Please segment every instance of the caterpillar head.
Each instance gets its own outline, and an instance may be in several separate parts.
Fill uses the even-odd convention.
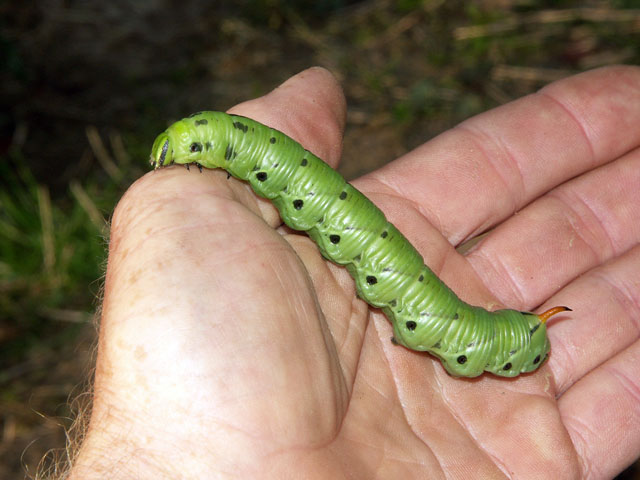
[[[156,169],[172,163],[173,154],[173,150],[171,147],[171,142],[168,133],[165,131],[156,138],[153,145],[150,158],[150,164]]]
[[[175,163],[179,164],[200,163],[203,147],[201,142],[194,138],[193,123],[187,119],[183,119],[173,124],[156,138],[153,145],[150,158],[150,163],[155,169],[174,164]]]

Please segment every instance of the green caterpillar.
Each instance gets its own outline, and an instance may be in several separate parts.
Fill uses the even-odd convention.
[[[217,112],[199,112],[175,123],[157,137],[153,145],[150,162],[155,169],[176,163],[209,168],[222,168],[235,177],[249,182],[255,193],[272,201],[286,224],[296,230],[305,231],[317,244],[323,255],[334,263],[345,266],[354,279],[359,296],[373,306],[381,308],[393,325],[395,342],[413,350],[427,351],[439,358],[447,371],[454,376],[474,377],[488,371],[500,376],[510,377],[537,369],[547,359],[550,348],[545,322],[551,316],[570,308],[555,307],[540,315],[512,310],[490,311],[464,303],[426,266],[420,254],[372,202],[323,161],[286,135],[248,118]]]

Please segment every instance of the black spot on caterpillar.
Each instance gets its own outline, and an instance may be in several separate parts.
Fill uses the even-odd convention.
[[[242,132],[246,133],[248,130],[248,126],[239,121],[233,123],[234,128],[240,129]]]
[[[486,371],[510,377],[537,369],[547,359],[550,348],[545,323],[551,316],[570,309],[566,307],[555,307],[541,314],[506,309],[492,312],[462,302],[425,264],[420,254],[372,202],[320,159],[286,135],[248,118],[217,112],[199,112],[175,123],[157,137],[153,146],[150,161],[154,169],[173,164],[195,164],[210,168],[221,168],[236,177],[249,182],[256,194],[274,201],[284,222],[293,229],[304,231],[315,241],[324,256],[337,264],[347,266],[355,281],[358,295],[373,306],[381,308],[393,325],[395,343],[417,351],[426,351],[439,358],[447,371],[454,376],[476,377]],[[393,258],[402,268],[371,259]],[[291,172],[284,177],[282,171]]]

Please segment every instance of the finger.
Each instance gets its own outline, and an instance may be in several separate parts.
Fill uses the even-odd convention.
[[[486,230],[515,212],[547,190],[577,175],[614,159],[640,144],[640,129],[636,128],[640,121],[640,67],[609,67],[588,72],[553,83],[541,91],[477,116],[434,139],[387,166],[356,182],[363,190],[406,198],[455,245],[462,241]]]
[[[335,168],[339,164],[342,148],[342,138],[346,117],[346,103],[342,89],[332,74],[323,68],[313,67],[293,76],[267,95],[240,104],[230,109],[229,113],[246,116],[284,133],[300,143],[305,148],[313,153]],[[282,223],[275,207],[267,199],[257,198],[256,201],[265,219],[272,227]]]
[[[96,379],[97,410],[109,404],[108,396],[125,392],[132,398],[131,407],[161,410],[163,405],[184,405],[192,408],[195,401],[207,397],[209,406],[216,399],[233,409],[232,402],[224,403],[220,396],[231,395],[233,388],[243,389],[241,379],[245,374],[264,379],[280,371],[285,382],[294,382],[288,390],[295,390],[308,379],[308,372],[317,368],[327,374],[313,380],[315,385],[327,391],[334,387],[323,382],[340,377],[329,333],[310,286],[309,278],[300,261],[283,238],[255,214],[256,197],[238,182],[228,181],[222,172],[208,171],[203,173],[170,167],[146,175],[129,189],[114,212],[101,329],[101,352]],[[314,141],[338,146],[344,111],[342,95],[331,75],[321,70],[315,69],[299,75],[272,94],[239,107],[239,113],[262,112],[266,117],[287,103],[286,97],[297,98],[305,112],[296,124],[294,112],[289,112],[289,120],[297,129],[294,134],[311,136]],[[320,397],[308,393],[315,388],[312,384],[309,389],[299,388],[298,409],[306,400]],[[225,383],[225,372],[239,372],[238,381]],[[323,126],[307,125],[312,118],[322,118]],[[234,390],[234,395],[250,397],[250,393]],[[254,424],[267,426],[271,420],[261,419]],[[136,382],[145,375],[154,382]],[[316,407],[310,406],[306,411],[316,411]],[[170,388],[182,383],[184,388]]]
[[[558,401],[560,412],[569,434],[578,453],[582,459],[583,471],[582,478],[612,478],[640,456],[640,377],[637,372],[640,362],[640,342],[636,342],[609,361],[593,371],[570,388]]]
[[[640,242],[640,148],[617,160],[585,174],[560,186],[521,211],[491,232],[467,254],[467,258],[486,285],[490,285],[495,295],[506,304],[526,308],[535,307],[564,285],[579,275],[625,252]],[[573,308],[579,305],[567,305]]]
[[[202,172],[171,167],[165,171],[152,173],[134,184],[119,203],[113,219],[100,337],[100,353],[96,369],[94,416],[107,419],[115,408],[120,419],[133,420],[126,430],[133,444],[145,435],[144,423],[151,423],[158,434],[150,440],[149,451],[162,451],[163,438],[172,438],[179,444],[196,435],[203,440],[194,447],[195,455],[204,455],[212,449],[226,459],[243,457],[246,451],[284,450],[289,445],[317,444],[334,437],[347,402],[344,398],[347,391],[332,340],[303,265],[282,236],[240,202],[223,174],[208,170]],[[305,429],[308,414],[327,407],[322,399],[340,389],[336,408],[314,429]],[[275,440],[261,446],[265,438]]]
[[[637,246],[627,253],[612,261],[583,275],[566,287],[547,303],[558,302],[572,302],[573,312],[557,322],[550,322],[549,333],[552,345],[549,367],[553,370],[557,394],[562,394],[586,374],[627,348],[640,338],[640,280],[638,276],[640,269],[640,246]]]
[[[342,149],[342,136],[346,119],[346,103],[342,89],[332,74],[323,68],[313,67],[292,77],[270,93],[257,99],[244,102],[230,109],[229,113],[246,116],[281,131],[300,143],[307,149],[335,168],[339,162]]]

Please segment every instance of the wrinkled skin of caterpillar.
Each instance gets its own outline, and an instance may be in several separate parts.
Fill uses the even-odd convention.
[[[344,180],[340,174],[288,136],[248,118],[217,112],[199,112],[172,125],[155,139],[150,161],[154,168],[175,164],[195,164],[208,168],[220,168],[237,178],[248,181],[257,194],[272,201],[289,227],[305,232],[314,240],[325,257],[335,263],[345,266],[354,279],[359,296],[371,305],[382,309],[393,325],[395,342],[413,350],[426,351],[439,358],[447,371],[454,376],[475,377],[487,371],[500,376],[511,377],[537,369],[547,358],[550,348],[544,319],[533,313],[510,310],[489,311],[464,303],[426,266],[420,254],[371,201]]]

